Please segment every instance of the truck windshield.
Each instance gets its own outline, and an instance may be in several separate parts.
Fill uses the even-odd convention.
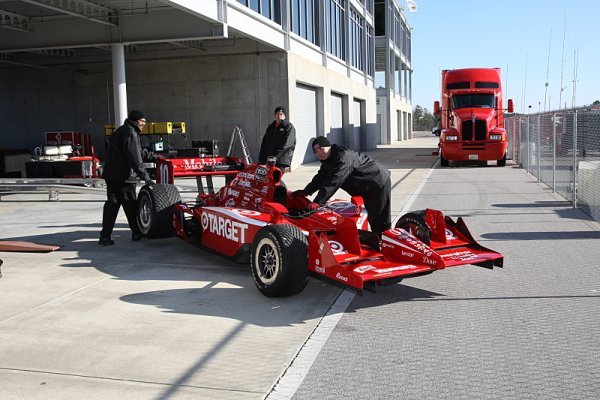
[[[456,95],[452,97],[452,107],[455,109],[476,107],[485,108],[495,108],[495,96],[492,94],[468,94],[466,95]]]

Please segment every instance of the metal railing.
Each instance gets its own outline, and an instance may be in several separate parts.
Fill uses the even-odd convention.
[[[595,220],[600,222],[600,105],[534,114],[506,117],[505,124],[509,137],[508,158],[515,162],[572,204],[574,208],[580,208]]]

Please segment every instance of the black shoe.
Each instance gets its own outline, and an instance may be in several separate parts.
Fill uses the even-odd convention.
[[[101,237],[98,243],[101,245],[106,246],[110,245],[114,245],[114,240],[113,240],[109,237],[105,238]]]
[[[134,241],[140,241],[142,239],[142,235],[139,233],[137,233],[132,234],[131,240]]]

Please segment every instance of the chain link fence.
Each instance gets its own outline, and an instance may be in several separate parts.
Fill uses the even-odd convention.
[[[534,114],[507,117],[505,121],[509,142],[507,158],[511,159],[563,197],[572,203],[574,208],[580,208],[595,220],[600,222],[600,106],[589,107]]]

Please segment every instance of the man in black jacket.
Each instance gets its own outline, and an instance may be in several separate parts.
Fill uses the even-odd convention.
[[[391,227],[391,183],[389,170],[365,154],[355,152],[335,144],[331,144],[326,137],[316,137],[311,144],[317,158],[321,161],[321,166],[318,172],[303,190],[294,191],[293,196],[308,196],[317,191],[318,193],[308,208],[315,210],[328,201],[340,187],[352,196],[362,196],[368,213],[368,219],[373,232],[379,234]]]
[[[284,173],[290,171],[291,164],[296,143],[296,137],[295,128],[292,123],[286,121],[286,109],[282,106],[277,106],[274,112],[275,119],[268,127],[262,141],[258,160],[259,164],[265,164],[267,161],[267,157],[276,156],[276,166],[280,168]]]
[[[115,131],[110,139],[102,176],[106,180],[107,190],[107,199],[104,205],[103,214],[102,230],[100,235],[99,244],[104,245],[114,245],[111,236],[120,207],[122,206],[128,221],[129,226],[132,232],[132,240],[136,241],[141,239],[141,233],[137,221],[137,211],[136,176],[150,186],[154,184],[151,180],[143,164],[139,134],[145,125],[146,121],[143,112],[132,110],[122,126]]]

